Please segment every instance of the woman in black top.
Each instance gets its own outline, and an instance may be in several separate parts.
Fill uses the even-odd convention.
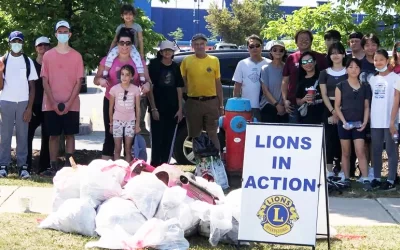
[[[360,82],[359,77],[361,70],[361,62],[355,58],[350,58],[346,65],[348,75],[348,79],[339,83],[335,91],[335,109],[339,118],[338,127],[338,132],[341,144],[342,152],[342,167],[345,177],[344,182],[345,186],[350,187],[350,161],[351,143],[353,142],[364,182],[364,191],[371,191],[371,184],[368,178],[368,169],[365,148],[365,129],[369,119],[369,113],[370,107],[369,103],[371,90],[368,84],[364,84]],[[354,124],[356,126],[350,126]]]
[[[300,111],[300,123],[307,124],[322,124],[322,114],[324,106],[323,106],[319,83],[318,84],[319,71],[316,65],[316,59],[313,53],[309,52],[304,52],[301,56],[299,62],[301,66],[299,68],[299,76],[297,86],[296,98],[297,104],[300,108],[307,106],[307,114],[303,116]],[[314,94],[310,94],[308,90],[306,90],[310,88],[314,88],[315,90]]]
[[[331,45],[328,50],[328,56],[327,56],[329,68],[322,71],[319,76],[319,82],[321,90],[321,93],[324,104],[323,120],[325,131],[326,158],[328,173],[328,177],[334,177],[333,168],[334,159],[337,158],[337,166],[340,167],[341,150],[337,127],[337,123],[339,119],[334,108],[335,93],[336,85],[341,82],[347,79],[347,74],[345,66],[346,64],[346,52],[344,46],[339,42]]]
[[[171,149],[174,132],[176,125],[182,120],[182,89],[184,86],[183,79],[178,64],[173,61],[174,50],[175,46],[173,42],[167,41],[163,41],[160,46],[160,50],[156,58],[152,60],[149,65],[149,73],[152,83],[152,87],[148,97],[151,109],[151,132],[152,144],[151,165],[156,167],[164,163],[168,163],[170,150]]]

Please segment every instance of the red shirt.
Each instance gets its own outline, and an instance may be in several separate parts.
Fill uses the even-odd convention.
[[[296,51],[296,52],[288,56],[288,57],[284,66],[283,73],[283,77],[289,76],[289,80],[288,89],[287,99],[293,104],[297,103],[296,102],[296,87],[298,79],[298,75],[299,61],[301,55],[300,51]],[[316,58],[317,64],[316,64],[319,70],[321,71],[327,68],[328,67],[327,62],[326,55],[317,52],[313,52]]]
[[[400,65],[398,64],[396,64],[395,67],[391,66],[390,67],[393,72],[397,74],[400,74]]]

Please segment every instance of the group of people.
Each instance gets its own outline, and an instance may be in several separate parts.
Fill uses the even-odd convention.
[[[0,88],[1,92],[0,99],[1,128],[0,149],[0,178],[7,177],[11,160],[11,143],[14,127],[16,135],[17,146],[16,150],[18,173],[21,178],[26,179],[30,177],[32,165],[32,141],[37,127],[42,126],[42,146],[39,171],[44,175],[52,175],[57,167],[57,160],[60,134],[64,133],[66,141],[66,154],[67,158],[73,154],[75,145],[74,135],[79,133],[79,112],[80,108],[79,95],[84,69],[82,56],[68,45],[68,41],[72,34],[69,23],[65,21],[59,21],[55,26],[55,35],[58,41],[56,47],[50,49],[50,40],[46,37],[40,37],[35,40],[35,47],[38,56],[34,61],[24,54],[23,49],[25,37],[19,30],[11,32],[8,39],[11,51],[3,56],[0,61]]]
[[[270,50],[271,59],[263,58],[261,54],[263,44],[261,39],[253,34],[247,41],[250,57],[239,62],[233,77],[235,82],[234,95],[250,99],[254,117],[263,122],[284,123],[323,124],[325,129],[326,159],[329,179],[338,174],[334,172],[334,165],[340,170],[339,177],[344,187],[351,187],[350,177],[354,176],[355,168],[349,166],[354,166],[357,158],[364,190],[369,191],[379,188],[383,190],[394,190],[398,163],[398,121],[400,90],[400,43],[396,43],[393,48],[393,58],[390,59],[387,51],[379,48],[380,42],[377,36],[373,34],[364,35],[359,32],[352,32],[348,38],[351,53],[347,54],[344,46],[341,42],[341,34],[335,30],[328,30],[324,36],[327,53],[323,54],[311,50],[314,35],[308,30],[299,30],[294,39],[299,50],[287,56],[285,46],[281,41],[273,41]],[[382,152],[384,147],[388,154],[389,170],[388,177],[381,180],[382,164]],[[373,179],[369,173],[369,166],[373,168]]]

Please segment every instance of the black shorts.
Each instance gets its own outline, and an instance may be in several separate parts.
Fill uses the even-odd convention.
[[[366,135],[366,128],[362,131],[361,132],[354,128],[350,130],[347,130],[343,128],[343,123],[340,121],[339,121],[337,126],[339,138],[342,140],[349,140],[364,139],[365,141]]]
[[[58,136],[64,133],[64,135],[72,135],[79,134],[79,130],[80,116],[79,112],[75,111],[69,111],[67,114],[60,116],[54,111],[45,111],[44,114],[44,121],[48,129],[48,132],[49,136]]]

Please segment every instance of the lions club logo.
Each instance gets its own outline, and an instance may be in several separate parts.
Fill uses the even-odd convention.
[[[276,195],[266,198],[258,211],[257,216],[261,221],[261,225],[266,232],[277,237],[286,234],[290,232],[293,226],[295,221],[299,219],[295,206],[290,198],[280,195]]]
[[[207,67],[206,71],[209,73],[213,72],[211,71],[213,70],[209,67]]]

